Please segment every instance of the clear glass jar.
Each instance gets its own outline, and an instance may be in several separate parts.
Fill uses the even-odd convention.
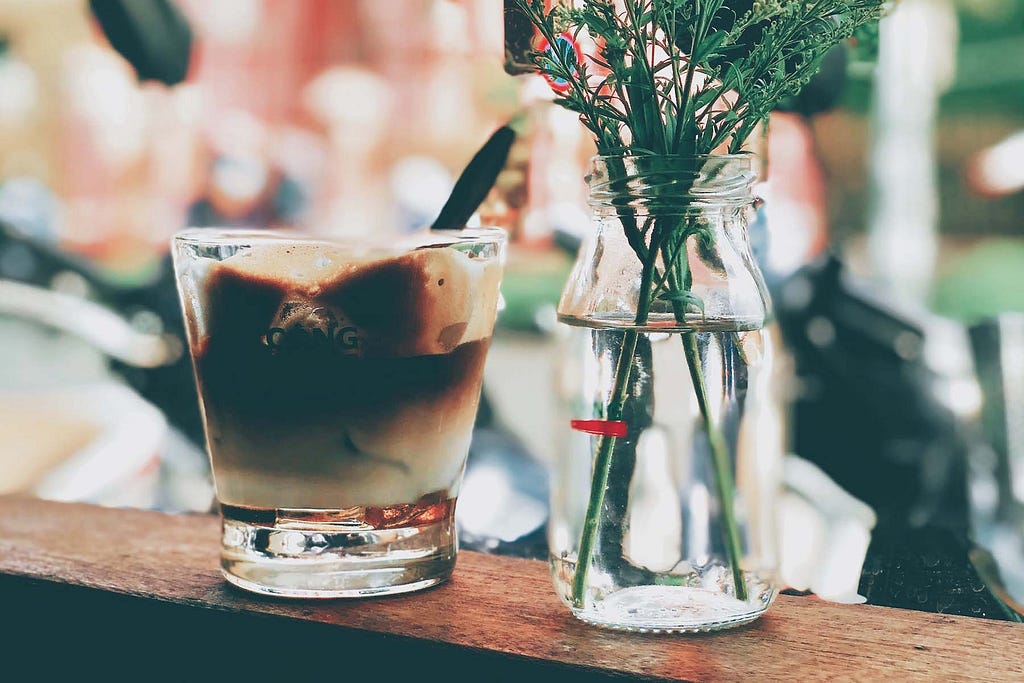
[[[580,251],[558,307],[566,342],[558,384],[566,421],[564,447],[552,471],[552,514],[549,530],[550,566],[557,594],[579,619],[602,626],[641,631],[707,631],[745,624],[763,614],[777,595],[774,513],[783,446],[773,389],[771,336],[764,330],[771,309],[762,276],[750,252],[746,231],[753,207],[754,157],[746,155],[696,157],[598,157],[593,160],[589,180],[593,230]]]

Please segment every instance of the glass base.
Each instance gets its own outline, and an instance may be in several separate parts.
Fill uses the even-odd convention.
[[[447,518],[438,522],[408,527],[377,529],[365,525],[313,524],[257,524],[224,518],[222,524],[221,571],[228,582],[245,590],[266,595],[294,598],[355,598],[396,594],[420,590],[439,584],[449,578],[454,567],[457,550],[453,519]]]
[[[776,594],[771,592],[758,601],[744,602],[720,592],[696,587],[651,585],[626,588],[614,592],[595,605],[585,609],[571,608],[575,617],[587,623],[607,628],[637,632],[662,633],[701,633],[737,627],[753,622],[767,610]]]

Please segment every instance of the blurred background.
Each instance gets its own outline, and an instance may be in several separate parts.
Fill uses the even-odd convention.
[[[562,436],[555,383],[562,347],[553,309],[588,221],[584,177],[592,143],[573,115],[553,105],[551,89],[539,76],[516,74],[501,0],[124,0],[0,0],[0,492],[25,491],[44,497],[192,512],[211,510],[212,494],[168,251],[169,237],[184,226],[242,225],[343,234],[413,230],[433,221],[465,164],[496,128],[511,121],[518,134],[506,166],[475,220],[508,228],[513,240],[461,513],[477,505],[462,527],[469,548],[544,557],[545,465],[557,456]],[[765,199],[751,236],[770,288],[793,377],[787,414],[792,451],[815,463],[880,516],[860,588],[875,603],[1005,617],[996,603],[975,589],[981,565],[975,542],[1024,561],[1024,186],[1024,4],[1019,0],[902,0],[875,39],[838,49],[805,92],[774,114],[761,151],[767,165],[757,193]],[[908,590],[902,574],[934,562],[944,566],[950,585]]]

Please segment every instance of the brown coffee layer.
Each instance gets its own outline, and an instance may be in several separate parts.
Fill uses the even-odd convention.
[[[204,283],[205,337],[196,345],[195,368],[207,423],[207,435],[221,502],[262,507],[334,507],[407,503],[426,492],[454,487],[465,458],[480,392],[489,336],[464,342],[468,317],[479,310],[470,281],[456,268],[444,269],[446,257],[419,254],[437,250],[426,250],[346,269],[318,282],[306,280],[300,290],[294,279],[233,267],[230,260],[212,267]],[[453,293],[470,292],[439,313],[446,285]],[[492,294],[490,317],[493,321],[496,292]],[[457,322],[442,324],[441,315]],[[426,347],[435,353],[416,353]]]

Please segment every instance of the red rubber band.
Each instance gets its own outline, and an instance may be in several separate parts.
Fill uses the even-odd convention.
[[[570,421],[570,425],[573,430],[595,435],[621,438],[627,436],[628,432],[627,424],[623,421],[601,420],[579,420],[575,419]]]

